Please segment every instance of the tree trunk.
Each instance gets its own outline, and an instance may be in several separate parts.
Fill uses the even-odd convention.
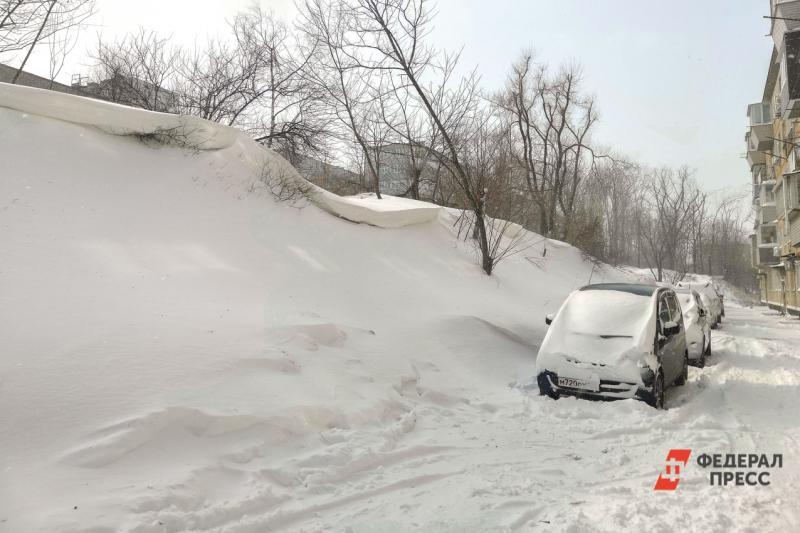
[[[487,275],[491,275],[493,270],[494,262],[490,254],[487,233],[483,213],[477,214],[476,212],[476,220],[475,224],[478,231],[477,237],[482,257],[482,268]]]
[[[58,0],[51,0],[50,4],[43,20],[24,58],[11,83],[16,84],[32,52],[39,40],[45,28],[50,15]]]
[[[546,209],[540,207],[539,233],[543,236],[547,237],[549,233],[549,227],[548,225]]]

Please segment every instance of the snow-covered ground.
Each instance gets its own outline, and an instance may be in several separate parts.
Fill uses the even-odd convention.
[[[691,369],[688,386],[668,392],[666,413],[632,401],[609,403],[543,399],[530,386],[546,313],[554,312],[570,291],[590,281],[633,279],[631,274],[587,263],[574,248],[530,234],[527,249],[501,264],[492,278],[481,274],[472,249],[453,235],[451,212],[393,200],[372,220],[376,200],[327,198],[323,209],[278,203],[258,184],[251,143],[240,135],[220,149],[199,151],[149,145],[115,131],[3,108],[0,102],[0,531],[354,531],[561,531],[789,529],[798,527],[800,425],[797,415],[800,329],[796,322],[730,304],[723,330],[713,332],[714,354],[707,369]],[[712,453],[784,453],[784,464],[768,487],[712,487],[693,459],[676,493],[655,493],[652,489],[669,449],[685,447]],[[345,204],[368,222],[395,228],[356,224],[329,214]]]

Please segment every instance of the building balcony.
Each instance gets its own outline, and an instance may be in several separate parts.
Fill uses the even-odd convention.
[[[760,247],[756,250],[756,254],[754,256],[754,266],[763,266],[773,264],[779,261],[779,258],[776,258],[774,254],[774,247],[765,248]]]
[[[800,117],[800,29],[794,27],[783,32],[781,36],[781,41],[776,41],[776,46],[783,46],[782,61],[786,74],[781,87],[780,86],[779,113],[784,119]]]
[[[767,225],[774,225],[777,217],[777,210],[774,202],[770,204],[761,203],[758,208],[756,217],[758,224],[762,226]]]
[[[773,143],[773,120],[770,103],[762,102],[749,105],[747,112],[750,133],[749,142],[755,150],[764,151],[770,149]]]
[[[800,116],[800,102],[797,102],[797,98],[790,96],[790,88],[789,83],[784,83],[780,91],[780,115],[785,119],[795,118]]]
[[[745,140],[747,147],[747,159],[748,163],[751,168],[757,165],[764,165],[766,162],[766,155],[765,151],[759,150],[758,145],[749,130],[745,136]]]
[[[761,235],[758,233],[754,233],[749,236],[751,243],[751,262],[754,267],[761,267],[770,265],[776,263],[779,259],[776,255],[777,243],[771,243],[761,242]]]
[[[767,170],[765,165],[757,165],[751,168],[752,176],[752,180],[753,184],[759,184],[763,181],[768,179],[767,174]]]

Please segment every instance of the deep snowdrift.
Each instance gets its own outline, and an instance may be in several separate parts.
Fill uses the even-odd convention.
[[[546,399],[529,388],[546,313],[555,312],[570,291],[588,282],[633,279],[637,274],[592,266],[571,246],[530,235],[530,248],[501,264],[492,278],[481,274],[471,248],[452,235],[452,213],[427,204],[396,199],[343,198],[312,188],[312,203],[301,209],[274,200],[257,179],[264,168],[294,175],[287,163],[237,132],[216,125],[0,84],[0,531],[139,531],[411,531],[668,531],[797,530],[800,481],[797,408],[799,324],[735,305],[728,307],[723,329],[712,334],[714,354],[705,369],[690,369],[688,386],[668,392],[666,413],[633,401],[610,403]],[[774,471],[770,487],[709,487],[707,473],[690,464],[675,494],[651,490],[670,447],[717,453],[784,453],[784,469]],[[143,143],[139,137],[175,128],[194,137],[195,150]]]
[[[492,408],[493,395],[519,394],[508,385],[530,379],[545,312],[555,312],[568,292],[590,281],[622,279],[621,273],[585,262],[573,247],[531,235],[530,248],[501,264],[492,278],[480,272],[471,247],[453,236],[451,214],[431,205],[391,200],[375,209],[368,200],[342,199],[325,192],[315,203],[348,218],[401,229],[387,229],[351,223],[310,205],[302,209],[274,201],[257,180],[260,166],[287,164],[240,135],[201,125],[218,144],[199,151],[144,143],[132,135],[139,128],[160,130],[158,115],[52,93],[0,84],[0,401],[0,530],[176,530],[244,526],[260,518],[259,530],[281,522],[296,473],[275,466],[344,432],[372,431],[385,436],[384,452],[414,426],[419,406]],[[385,464],[364,447],[363,468]],[[160,115],[170,127],[176,118]]]

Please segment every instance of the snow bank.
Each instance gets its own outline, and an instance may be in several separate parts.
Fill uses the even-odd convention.
[[[191,116],[155,112],[69,94],[4,83],[0,83],[0,106],[73,123],[94,127],[112,135],[162,135],[182,145],[201,150],[220,150],[238,143],[257,176],[267,166],[276,174],[282,174],[282,178],[302,183],[310,192],[309,197],[318,207],[347,220],[387,228],[395,228],[429,222],[437,218],[440,208],[432,204],[407,199],[387,197],[382,201],[367,197],[341,197],[307,182],[282,158],[274,152],[259,145],[234,128]]]
[[[69,122],[95,127],[107,133],[118,135],[147,135],[168,133],[173,136],[178,137],[187,145],[203,150],[210,150],[224,148],[232,144],[240,133],[236,129],[207,121],[196,117],[155,112],[69,94],[5,83],[0,83],[0,107],[4,107]]]
[[[430,203],[404,198],[383,195],[380,200],[372,194],[346,197],[341,197],[323,189],[317,188],[312,199],[316,205],[331,213],[351,221],[387,228],[395,228],[425,223],[437,219],[442,211],[441,207]]]
[[[246,527],[247,520],[263,521],[255,530],[301,523],[309,514],[287,502],[312,464],[328,465],[302,483],[333,487],[389,461],[396,447],[399,461],[425,451],[403,450],[408,433],[453,409],[490,413],[494,395],[518,395],[508,384],[529,380],[544,329],[543,316],[556,310],[567,293],[591,279],[621,280],[617,271],[594,268],[571,246],[544,249],[545,239],[500,264],[491,279],[481,272],[472,246],[457,239],[446,224],[433,223],[440,209],[404,199],[343,198],[322,194],[342,216],[397,228],[391,231],[339,219],[311,206],[301,209],[274,199],[259,183],[259,169],[290,176],[293,170],[284,160],[240,135],[227,147],[200,151],[152,145],[94,127],[0,107],[0,158],[4,163],[0,185],[0,248],[3,252],[0,287],[0,399],[7,416],[0,417],[0,523],[16,531],[72,531],[91,527],[146,531],[162,521],[172,530]],[[325,451],[322,441],[349,449]],[[246,487],[263,487],[257,496]]]

